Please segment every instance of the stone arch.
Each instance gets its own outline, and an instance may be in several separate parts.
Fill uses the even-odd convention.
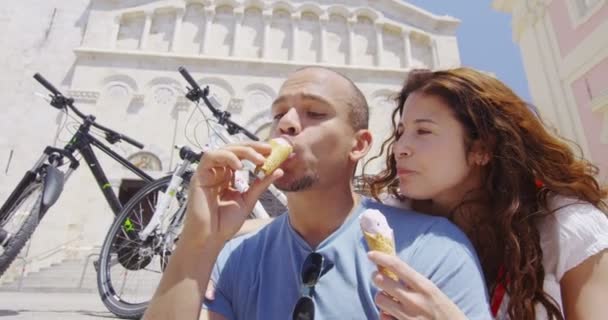
[[[324,14],[324,10],[318,5],[314,3],[305,3],[301,5],[300,5],[297,10],[301,15],[308,12],[314,13],[315,15],[319,17],[323,15]]]
[[[167,108],[167,111],[171,111],[177,102],[180,95],[183,95],[184,91],[183,86],[175,79],[168,77],[159,77],[151,80],[145,85],[146,99],[146,105],[153,105],[162,108]]]
[[[367,8],[358,8],[353,11],[353,15],[357,17],[362,16],[366,17],[372,20],[372,22],[375,22],[381,18],[380,14],[377,12],[371,9]]]
[[[277,10],[284,10],[290,14],[290,15],[296,13],[297,10],[295,6],[294,6],[289,2],[282,1],[278,1],[272,4],[271,3],[270,9],[271,7],[273,12]]]
[[[271,106],[276,94],[273,89],[264,84],[254,83],[256,84],[251,84],[245,87],[243,94],[244,99],[244,103],[243,110],[248,114],[261,110],[270,112]]]
[[[132,92],[138,92],[139,90],[137,83],[134,78],[128,75],[124,74],[114,74],[103,78],[100,82],[100,86],[103,87],[107,85],[108,83],[113,82],[121,82],[127,84]]]
[[[245,10],[251,8],[257,8],[261,10],[263,10],[267,7],[262,0],[245,0],[243,3],[243,8],[244,6]]]
[[[137,84],[133,78],[127,75],[121,74],[117,74],[106,77],[102,80],[100,84],[101,89],[100,93],[100,97],[97,101],[97,105],[105,108],[122,109],[127,109],[138,92]]]
[[[333,5],[329,7],[328,6],[327,13],[331,15],[332,14],[339,15],[343,17],[347,20],[351,17],[352,14],[349,9],[344,6],[340,5]]]
[[[216,12],[217,14],[217,9],[223,7],[230,7],[233,9],[239,7],[239,2],[235,0],[219,0],[215,1],[215,6]]]

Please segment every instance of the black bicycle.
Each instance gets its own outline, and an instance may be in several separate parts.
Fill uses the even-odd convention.
[[[153,181],[154,179],[112,150],[98,139],[93,136],[94,129],[101,131],[108,143],[113,144],[124,141],[142,150],[143,145],[131,138],[96,123],[94,115],[85,115],[74,106],[72,98],[66,97],[38,73],[33,77],[50,92],[52,106],[67,113],[71,109],[79,118],[80,125],[67,144],[62,148],[47,146],[33,168],[26,172],[24,176],[0,209],[0,276],[5,272],[28,240],[43,217],[58,199],[62,192],[65,183],[70,176],[79,166],[80,162],[79,155],[84,159],[95,178],[100,189],[115,215],[119,214],[123,208],[92,148],[95,147],[100,150],[147,182]]]

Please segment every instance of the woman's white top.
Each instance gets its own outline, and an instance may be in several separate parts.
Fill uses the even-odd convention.
[[[549,199],[549,210],[556,210],[554,214],[544,217],[538,224],[543,255],[543,264],[545,272],[544,289],[555,300],[562,311],[560,282],[565,273],[579,265],[590,257],[608,249],[608,220],[607,215],[588,202],[562,196],[556,195]],[[503,300],[496,319],[507,319],[506,310],[508,300],[506,296]],[[536,320],[542,320],[548,319],[544,307],[539,305],[536,309]]]

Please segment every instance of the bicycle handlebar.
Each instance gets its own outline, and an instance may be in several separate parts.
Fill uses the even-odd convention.
[[[144,145],[141,143],[129,137],[94,122],[94,117],[88,116],[85,115],[76,108],[73,104],[74,100],[71,98],[67,98],[39,73],[35,73],[33,77],[43,86],[53,94],[53,99],[50,104],[57,108],[64,109],[66,105],[77,114],[83,120],[87,118],[91,120],[91,125],[107,133],[107,140],[112,143],[122,140],[134,146],[139,149],[143,149]]]
[[[214,102],[219,105],[215,99],[211,96],[209,96],[209,90],[207,86],[203,91],[194,80],[185,67],[181,66],[178,69],[179,73],[182,75],[192,88],[186,95],[186,97],[195,102],[200,99],[202,99],[204,103],[211,111],[214,117],[216,117],[223,126],[225,124],[229,131],[234,130],[242,133],[254,141],[259,141],[258,137],[230,119],[230,113],[226,112],[221,112],[218,108],[214,106]]]
[[[58,96],[62,96],[62,94],[49,82],[41,75],[39,73],[35,73],[33,77],[43,86],[48,90],[54,95]]]
[[[194,80],[186,69],[182,66],[181,65],[178,69],[179,72],[192,87],[192,89],[196,89],[200,90],[200,88],[196,82]]]

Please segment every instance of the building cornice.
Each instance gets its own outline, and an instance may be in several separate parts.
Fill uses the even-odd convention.
[[[523,32],[527,29],[533,26],[546,15],[547,8],[551,0],[494,0],[492,4],[493,8],[498,11],[510,14],[512,15],[512,24],[513,40],[518,43]]]
[[[196,61],[201,62],[207,62],[215,64],[224,63],[234,66],[240,64],[245,65],[271,67],[276,67],[290,69],[309,66],[311,62],[288,61],[284,61],[265,59],[254,59],[238,57],[222,56],[195,55],[167,52],[156,52],[133,50],[111,50],[96,48],[79,47],[73,50],[78,58],[118,58],[122,59],[127,58],[131,58],[139,60],[152,59],[156,61],[164,59],[175,61],[179,61],[183,63]],[[411,70],[411,68],[391,68],[371,66],[351,65],[338,65],[326,63],[314,63],[317,65],[327,67],[341,71],[348,71],[352,72],[378,74],[378,72],[402,76]]]

